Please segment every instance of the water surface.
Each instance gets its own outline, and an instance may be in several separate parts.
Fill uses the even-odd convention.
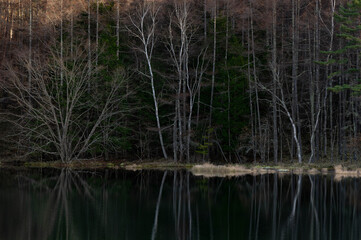
[[[18,170],[0,169],[0,240],[91,239],[98,240],[127,239],[247,239],[361,239],[361,217],[360,180],[356,178],[337,180],[331,175],[286,175],[282,176],[275,174],[253,176],[249,175],[235,178],[212,178],[194,177],[191,173],[184,171],[133,171],[110,170],[73,171],[68,169],[58,170]]]

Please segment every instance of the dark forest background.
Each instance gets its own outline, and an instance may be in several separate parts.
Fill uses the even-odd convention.
[[[146,159],[163,158],[193,162],[207,160],[219,162],[277,162],[292,161],[303,162],[336,161],[357,161],[360,153],[360,93],[361,3],[357,0],[167,0],[161,1],[85,0],[0,0],[0,61],[1,145],[4,155],[21,155],[28,159],[60,159],[65,162],[86,158],[121,159]]]

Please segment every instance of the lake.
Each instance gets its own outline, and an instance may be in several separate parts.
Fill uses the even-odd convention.
[[[84,170],[28,169],[22,170],[0,169],[0,240],[85,239],[83,240],[140,239],[255,239],[361,239],[361,218],[360,179],[356,178],[337,179],[331,175],[290,175],[271,174],[254,176],[250,175],[230,178],[210,178],[196,177],[186,171],[138,171],[108,170]]]

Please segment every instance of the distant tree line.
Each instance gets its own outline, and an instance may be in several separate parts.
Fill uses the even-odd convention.
[[[162,158],[189,162],[207,160],[223,162],[280,161],[316,162],[325,159],[329,160],[354,161],[360,156],[360,115],[361,111],[360,94],[361,4],[359,0],[269,0],[160,0],[156,1],[128,0],[0,0],[0,42],[1,120],[11,125],[7,141],[16,143],[16,151],[30,158],[58,159],[67,162],[82,158],[131,159]]]

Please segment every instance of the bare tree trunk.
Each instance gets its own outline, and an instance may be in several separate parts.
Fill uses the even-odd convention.
[[[63,36],[64,32],[63,27],[64,29],[63,22],[63,0],[60,0],[60,22],[61,20],[60,27],[60,52],[61,60],[63,63],[64,46]],[[63,69],[61,66],[60,80],[61,78],[60,83],[62,87],[63,85],[63,81],[64,81],[63,77],[64,77]]]
[[[95,65],[96,69],[98,65],[99,45],[99,0],[96,0],[96,50]]]
[[[186,97],[186,84],[187,72],[186,74],[187,68],[187,64],[186,60],[187,56],[186,49],[187,47],[185,42],[185,49],[183,59],[182,61],[184,62],[183,67],[183,75],[184,75],[182,79],[182,105],[183,109],[182,113],[183,123],[182,129],[183,127],[183,141],[185,146],[184,147],[184,153],[187,154],[188,150],[187,141],[186,141],[188,133],[187,132],[187,123],[186,104],[187,104]],[[189,156],[186,156],[187,160],[188,162],[189,160]]]
[[[298,27],[299,29],[298,23],[299,25],[299,0],[292,0],[292,98],[293,96],[292,103],[292,117],[295,121],[296,119],[296,124],[298,128],[299,133],[300,132],[299,113],[298,108],[299,110],[298,97],[298,91],[297,87],[298,83],[298,50],[299,34]],[[301,143],[301,139],[299,134],[298,137],[298,142]]]
[[[334,34],[335,25],[334,21],[334,17],[336,5],[336,0],[330,0],[331,12],[331,19],[330,40],[330,44],[328,50],[331,51],[333,50]],[[330,92],[330,107],[329,105],[330,113],[330,137],[331,157],[331,161],[333,161],[333,151],[334,147],[333,134],[333,94],[334,93]],[[326,129],[327,123],[327,119],[325,116],[325,127],[324,131],[326,132],[325,139],[324,148],[325,146],[325,155],[327,155],[327,133]],[[327,64],[326,69],[326,83],[328,78],[328,74],[332,72],[332,66],[329,67]],[[332,82],[330,79],[330,82],[326,84],[326,88],[328,85],[332,87]],[[327,63],[329,60],[331,55],[329,53],[327,57]],[[327,112],[327,110],[325,106],[325,112]],[[326,106],[326,101],[325,100],[325,104]]]
[[[252,143],[253,157],[253,161],[256,162],[256,149],[255,142],[256,134],[254,122],[253,105],[253,99],[252,101],[253,95],[252,97],[253,86],[251,76],[251,64],[250,66],[251,59],[250,55],[251,51],[250,24],[250,16],[248,19],[247,44],[247,48],[248,48],[247,55],[248,63],[249,63],[247,66],[248,70],[247,74],[248,78],[249,90],[249,95],[250,113],[250,117],[252,136],[251,135]]]
[[[4,11],[6,14],[4,14],[4,36],[3,53],[3,59],[5,59],[8,48],[9,41],[6,41],[7,36],[9,31],[9,23],[11,20],[11,10],[10,12],[11,7],[10,0],[8,0],[5,8]],[[29,25],[29,34],[30,32],[30,23]]]
[[[228,150],[229,152],[228,161],[231,161],[232,157],[231,148],[231,104],[230,82],[230,78],[228,66],[228,54],[229,34],[229,1],[227,1],[226,12],[226,37],[225,56],[225,65],[227,73],[227,112],[228,132]]]
[[[204,0],[203,12],[204,24],[204,40],[206,43],[207,39],[207,23],[208,25],[207,18],[207,0]]]
[[[162,132],[160,122],[159,114],[158,101],[156,95],[155,89],[154,78],[153,72],[149,56],[147,50],[146,53],[149,71],[151,78],[151,82],[152,94],[155,108],[155,112],[157,124],[158,132],[159,137],[162,150],[164,158],[167,159],[168,157],[165,149]]]
[[[29,60],[28,77],[29,87],[31,90],[32,82],[32,71],[31,73],[32,65],[32,38],[33,38],[32,34],[32,30],[33,26],[32,25],[33,23],[32,0],[30,0],[29,5],[30,3],[29,10],[29,57],[28,62]]]
[[[311,124],[310,134],[311,156],[309,162],[313,162],[314,158],[313,160],[315,149],[315,137],[313,133],[314,133],[315,129],[315,89],[314,70],[313,56],[311,48],[312,44],[311,39],[312,39],[311,30],[311,25],[309,22],[308,28],[308,32],[309,58],[309,71],[310,77],[309,75],[310,81],[310,86],[309,90],[310,98],[310,104],[311,114],[310,118]]]
[[[321,94],[319,88],[319,80],[320,72],[319,74],[320,69],[317,63],[314,68],[315,70],[315,81],[311,78],[310,100],[311,106],[311,141],[310,139],[311,147],[311,154],[309,162],[315,162],[314,156],[318,161],[319,143],[319,136],[318,132],[319,120],[322,109],[321,108]],[[314,34],[315,36],[314,46],[315,54],[314,52],[315,57],[315,61],[318,62],[319,60],[320,43],[319,34],[319,18],[320,14],[319,9],[319,0],[316,0],[316,4],[315,13],[316,17],[315,30]],[[327,90],[326,88],[325,97],[325,102],[327,97]],[[315,93],[317,98],[316,105],[315,104]],[[314,64],[314,61],[311,62]]]
[[[316,104],[316,110],[317,114],[315,122],[315,129],[314,129],[316,137],[315,138],[315,152],[317,162],[319,159],[320,142],[319,125],[319,119],[321,111],[321,104],[320,79],[320,68],[319,64],[316,64],[315,69],[315,73],[316,97],[317,95]],[[316,0],[316,7],[315,12],[316,10],[315,37],[315,61],[317,62],[319,61],[320,45],[320,22],[319,24],[320,18],[320,1]],[[326,92],[324,96],[327,96]]]
[[[72,59],[74,54],[74,52],[73,54],[74,48],[74,13],[75,12],[71,11],[71,18],[70,22],[71,20],[70,27],[70,50],[71,54],[70,55]],[[73,11],[73,6],[72,9]]]
[[[136,9],[138,19],[136,19],[131,16],[129,16],[132,25],[134,29],[128,29],[129,33],[141,41],[141,46],[139,50],[144,55],[148,69],[148,73],[147,76],[149,77],[151,85],[151,89],[155,110],[155,116],[157,124],[157,129],[159,137],[161,147],[164,158],[167,159],[168,157],[167,153],[165,149],[159,115],[159,109],[157,97],[155,87],[154,74],[152,66],[152,57],[155,44],[155,34],[157,15],[159,8],[155,7],[155,2],[145,2]],[[149,23],[145,21],[149,17]],[[180,111],[180,109],[177,110]]]
[[[253,61],[252,59],[253,65],[253,80],[255,83],[254,89],[255,91],[256,112],[255,115],[257,123],[256,122],[255,126],[258,124],[259,140],[262,138],[261,133],[261,121],[259,104],[258,87],[258,80],[256,66],[256,58],[255,49],[254,30],[253,11],[253,5],[251,0],[250,5],[251,17],[250,21],[251,19],[250,25],[251,23],[251,37],[252,51],[252,55]],[[255,132],[255,136],[257,136],[257,127],[255,127]],[[259,144],[260,143],[256,144],[256,148],[258,149]],[[265,160],[262,156],[262,161],[264,161]]]
[[[173,130],[173,159],[176,163],[178,160],[178,150],[179,152],[178,145],[178,132],[177,125],[178,115],[177,104],[175,104],[175,108],[174,112],[175,116],[174,115]]]
[[[212,72],[211,89],[210,104],[210,108],[209,123],[209,127],[213,126],[212,125],[212,120],[213,102],[214,94],[215,76],[216,58],[217,39],[217,0],[214,0],[214,7],[213,12],[214,16],[213,31],[213,53]]]
[[[274,162],[277,163],[278,161],[278,148],[277,117],[277,107],[276,100],[275,96],[277,95],[277,77],[276,73],[277,69],[277,4],[276,0],[273,0],[272,12],[273,20],[272,29],[273,27],[273,35],[272,33],[273,39],[272,51],[273,79],[273,94],[272,98],[273,112],[273,144],[274,158]]]
[[[90,0],[88,0],[88,24],[87,28],[88,40],[88,74],[89,78],[91,74],[91,67],[92,69],[91,60],[91,9]],[[90,84],[88,87],[88,92],[90,95]]]
[[[117,48],[116,55],[119,60],[119,55],[120,39],[120,0],[117,0],[116,4],[117,8],[117,12],[116,27],[116,44]]]
[[[299,141],[298,137],[299,135],[296,121],[295,120],[292,116],[291,112],[288,108],[287,106],[287,102],[285,98],[284,93],[282,86],[279,81],[279,77],[277,74],[277,78],[276,78],[279,89],[280,97],[276,95],[277,96],[273,95],[273,91],[265,87],[262,83],[258,83],[258,84],[262,89],[267,91],[270,94],[275,97],[277,101],[276,101],[284,111],[291,124],[292,130],[292,135],[294,140],[296,144],[298,163],[302,163],[302,157],[301,144]]]
[[[190,6],[187,1],[178,2],[174,2],[175,23],[174,25],[171,17],[169,25],[168,51],[177,73],[178,88],[176,88],[177,95],[175,103],[175,117],[173,129],[173,147],[174,151],[179,150],[180,156],[180,160],[182,160],[184,154],[186,154],[187,161],[190,161],[190,138],[192,130],[192,117],[195,100],[198,92],[199,95],[200,84],[205,70],[204,63],[204,58],[206,50],[201,49],[200,53],[197,57],[197,62],[194,76],[190,77],[190,62],[189,64],[190,44],[192,43],[193,29],[189,20]],[[178,33],[180,35],[174,38],[174,32]],[[187,101],[187,96],[188,94],[189,101]],[[182,106],[182,112],[180,111]],[[178,136],[174,135],[178,133]]]

